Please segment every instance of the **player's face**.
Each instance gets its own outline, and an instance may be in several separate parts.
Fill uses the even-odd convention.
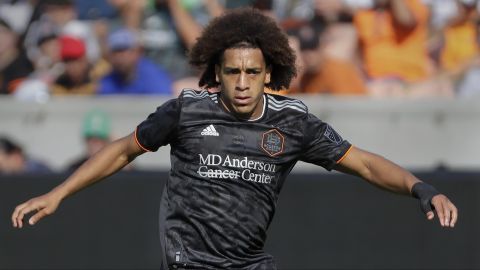
[[[261,116],[263,108],[263,101],[264,85],[270,82],[270,71],[267,67],[261,50],[257,48],[234,48],[225,50],[220,66],[216,66],[216,80],[220,83],[221,97],[221,101],[228,111],[243,119],[254,119]]]

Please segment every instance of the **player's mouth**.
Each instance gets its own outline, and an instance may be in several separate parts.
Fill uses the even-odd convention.
[[[234,99],[235,106],[236,105],[244,106],[247,105],[251,103],[252,98],[247,96],[248,97],[240,96],[235,96]]]

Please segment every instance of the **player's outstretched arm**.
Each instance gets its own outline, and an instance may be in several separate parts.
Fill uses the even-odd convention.
[[[433,208],[437,214],[441,226],[448,227],[454,227],[458,217],[458,211],[454,204],[444,195],[439,193],[435,188],[421,181],[405,169],[378,155],[353,147],[342,161],[337,165],[336,170],[359,176],[371,183],[384,189],[397,193],[414,196],[420,200],[422,210],[426,213],[427,218],[431,221],[434,217],[434,213]]]
[[[109,144],[88,160],[61,184],[56,187],[49,192],[41,196],[33,198],[17,206],[14,211],[11,218],[15,228],[23,228],[23,217],[33,211],[37,211],[29,220],[29,224],[33,225],[46,216],[54,213],[60,203],[63,199],[88,186],[118,171],[138,156],[145,152],[137,144],[133,133]]]

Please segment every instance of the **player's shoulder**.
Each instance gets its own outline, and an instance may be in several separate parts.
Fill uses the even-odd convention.
[[[206,91],[208,90],[200,90],[188,88],[184,88],[179,96],[180,97],[184,100],[202,100],[206,99],[211,100],[215,102],[217,102],[218,96],[217,98],[217,93]]]
[[[184,88],[178,97],[178,98],[180,102],[184,106],[188,104],[198,104],[198,102],[203,103],[206,105],[212,103],[210,102],[217,103],[218,103],[218,97],[217,93],[208,91],[206,90],[200,90],[189,88]]]
[[[265,95],[267,96],[268,108],[273,110],[276,111],[290,111],[290,110],[298,112],[303,114],[307,114],[308,112],[308,107],[301,101],[297,99],[285,96],[268,93],[268,94]]]

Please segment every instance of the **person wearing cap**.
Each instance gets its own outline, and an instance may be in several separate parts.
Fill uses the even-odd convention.
[[[51,87],[51,95],[66,95],[70,94],[75,95],[90,95],[95,94],[98,86],[98,81],[103,74],[101,69],[96,66],[93,66],[89,61],[86,55],[86,47],[83,40],[70,36],[60,36],[60,53],[62,61],[64,64],[64,71]]]
[[[8,23],[0,17],[0,94],[9,94],[14,92],[19,83],[33,71],[33,65],[27,58],[18,48],[18,35],[12,29],[9,23]]]
[[[142,95],[151,95],[155,94],[166,95],[171,95],[172,91],[172,81],[169,75],[165,71],[143,56],[139,39],[136,33],[130,30],[124,29],[120,29],[111,33],[108,38],[108,48],[109,52],[108,59],[112,67],[112,72],[101,79],[98,91],[98,95],[110,95],[114,94],[121,95],[125,94]]]
[[[60,42],[59,38],[63,35],[74,36],[87,41],[87,53],[90,57],[90,61],[94,61],[98,55],[98,44],[96,45],[97,49],[95,49],[95,39],[92,32],[92,26],[87,22],[78,20],[75,2],[74,0],[43,0],[38,2],[35,8],[38,12],[31,18],[31,22],[28,26],[25,35],[24,45],[27,51],[27,54],[30,60],[35,63],[36,77],[41,77],[48,87],[56,80],[62,71],[63,67],[60,50]],[[94,41],[90,41],[93,37]]]
[[[86,161],[111,141],[111,121],[110,117],[105,111],[94,109],[86,113],[83,121],[82,132],[82,136],[84,140],[85,149],[83,155],[72,162],[67,166],[69,171],[73,171],[82,165]]]

